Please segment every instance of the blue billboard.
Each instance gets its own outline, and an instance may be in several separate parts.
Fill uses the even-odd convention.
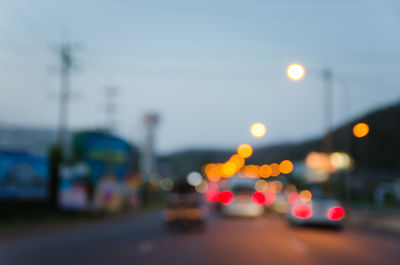
[[[90,168],[93,183],[97,183],[104,175],[111,174],[115,176],[118,181],[123,181],[132,165],[133,156],[132,151],[132,147],[125,141],[117,137],[102,133],[94,132],[85,133],[77,134],[74,139],[75,153],[78,159],[85,162]]]
[[[49,182],[48,161],[47,157],[19,151],[0,151],[0,200],[44,200],[48,198],[49,192]]]

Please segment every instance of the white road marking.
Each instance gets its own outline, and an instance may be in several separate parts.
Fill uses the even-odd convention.
[[[302,255],[306,255],[309,251],[309,247],[304,243],[303,242],[293,238],[290,238],[288,241],[288,246],[294,250],[298,253]]]
[[[137,249],[140,254],[144,255],[150,253],[154,248],[154,242],[149,240],[148,241],[144,241],[139,244]]]

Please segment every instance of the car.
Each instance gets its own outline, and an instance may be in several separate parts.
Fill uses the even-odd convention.
[[[164,225],[167,229],[172,230],[195,230],[193,229],[203,230],[206,225],[206,211],[202,203],[202,200],[199,195],[193,192],[188,193],[173,193],[169,195],[167,202],[167,206],[164,212]]]
[[[287,214],[287,218],[289,222],[292,226],[313,225],[318,226],[322,226],[338,228],[343,228],[345,218],[346,214],[343,206],[340,202],[335,199],[331,197],[323,196],[313,197],[309,202],[305,203],[299,201],[290,207],[290,209]]]
[[[250,182],[243,182],[241,183],[236,183],[230,186],[228,190],[222,191],[220,194],[221,212],[223,216],[240,217],[258,217],[263,215],[265,210],[263,205],[265,201],[265,198],[263,194],[254,190],[254,183]]]

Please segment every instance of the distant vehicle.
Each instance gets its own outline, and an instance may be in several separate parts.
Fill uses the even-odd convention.
[[[243,182],[231,185],[229,189],[220,193],[221,213],[225,216],[252,217],[262,216],[264,213],[264,206],[265,198],[263,194],[254,190],[254,182]],[[225,191],[226,195],[223,195]]]
[[[299,202],[293,205],[287,213],[287,217],[290,224],[294,226],[308,225],[329,226],[329,227],[342,228],[344,223],[345,216],[346,214],[342,204],[333,198],[324,196],[319,197],[313,197],[311,201],[307,203],[303,203]]]
[[[193,192],[188,193],[171,193],[167,201],[167,206],[164,212],[164,224],[167,229],[178,230],[204,229],[206,225],[206,212],[203,206],[201,197],[197,194]]]

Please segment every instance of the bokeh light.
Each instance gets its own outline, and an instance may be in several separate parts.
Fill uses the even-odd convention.
[[[200,184],[196,185],[195,188],[196,192],[200,193],[204,193],[206,192],[208,188],[208,184],[207,181],[203,180]]]
[[[265,195],[262,193],[260,192],[256,192],[252,194],[252,198],[251,198],[253,203],[259,205],[261,205],[265,203]]]
[[[300,199],[300,197],[298,193],[297,192],[293,192],[289,194],[288,197],[288,203],[291,205],[293,205],[297,203]]]
[[[272,171],[271,174],[271,176],[275,177],[280,175],[280,165],[276,163],[272,163],[270,166]]]
[[[313,213],[312,209],[309,205],[305,204],[297,204],[299,205],[295,205],[292,209],[292,213],[295,217],[303,219],[307,219],[311,217]]]
[[[263,178],[267,178],[271,176],[272,172],[272,170],[270,166],[266,164],[259,167],[259,176]]]
[[[237,169],[238,169],[242,168],[245,162],[244,157],[243,159],[240,155],[236,154],[234,155],[228,160],[234,163],[236,165]]]
[[[211,202],[215,203],[219,201],[219,195],[220,193],[218,189],[209,189],[206,193],[206,197],[209,202]]]
[[[297,192],[297,190],[296,186],[292,184],[288,184],[284,189],[285,196],[286,194],[287,196],[291,193],[293,192]]]
[[[253,137],[259,138],[265,135],[266,131],[266,126],[264,124],[260,123],[255,123],[251,126],[250,131]]]
[[[264,193],[265,199],[265,204],[268,205],[269,205],[275,202],[276,198],[276,197],[275,193],[269,190],[268,190]]]
[[[311,201],[312,197],[312,195],[310,191],[308,190],[304,190],[300,192],[299,197],[301,202],[305,203]]]
[[[232,203],[234,197],[232,192],[228,190],[224,190],[226,191],[222,191],[219,195],[219,200],[222,204],[227,205],[231,203]]]
[[[329,220],[333,220],[336,221],[342,219],[344,216],[345,212],[343,208],[339,206],[333,206],[335,207],[331,207],[327,212],[327,217]]]
[[[173,189],[174,185],[174,183],[172,179],[168,178],[163,178],[160,183],[160,186],[162,190],[167,191],[171,191]]]
[[[237,153],[243,158],[247,158],[251,156],[253,152],[253,151],[252,147],[248,144],[241,144],[237,149]]]
[[[222,167],[223,173],[224,173],[224,177],[229,177],[235,174],[238,169],[235,163],[230,161],[229,161],[225,163],[224,163]]]
[[[303,66],[299,64],[292,64],[288,66],[287,71],[287,76],[291,79],[295,81],[301,80],[304,76],[305,74],[305,70]]]
[[[262,179],[260,179],[256,181],[254,186],[256,191],[260,192],[264,192],[268,189],[268,185],[266,181]]]
[[[353,133],[355,137],[360,138],[365,137],[369,132],[369,128],[368,124],[364,123],[357,123],[353,128]]]
[[[196,186],[200,184],[201,183],[203,179],[201,174],[198,172],[192,172],[187,175],[187,180],[188,184],[193,185],[191,186]]]
[[[279,169],[282,174],[288,174],[292,172],[293,168],[293,163],[289,160],[285,160],[281,162],[279,166]]]

